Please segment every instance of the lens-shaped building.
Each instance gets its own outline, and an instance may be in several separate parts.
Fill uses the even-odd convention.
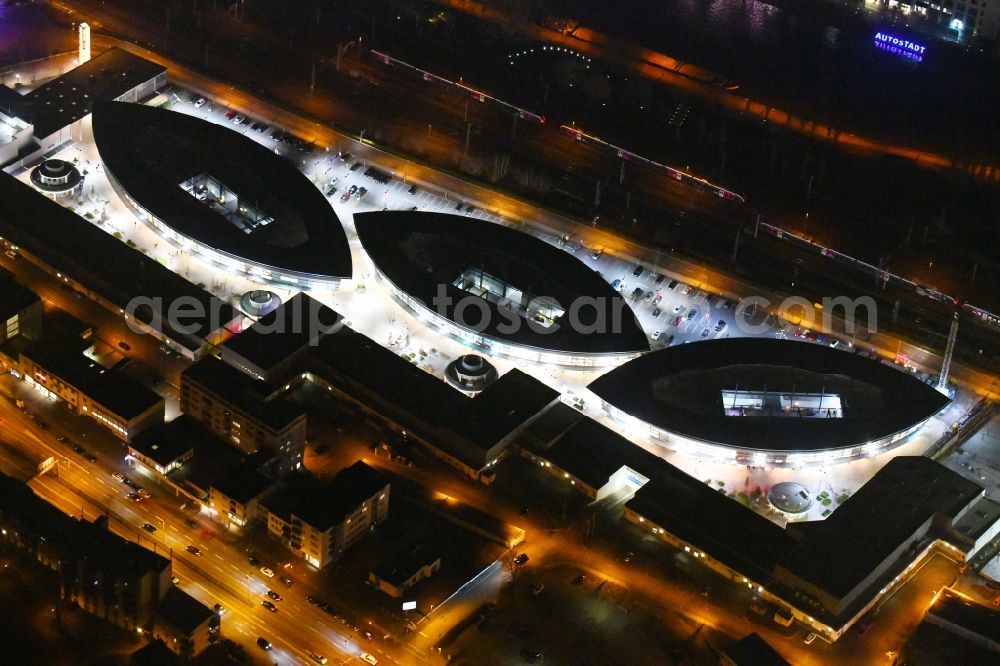
[[[796,466],[829,464],[877,454],[898,446],[949,403],[949,398],[906,372],[861,355],[813,343],[763,338],[732,338],[681,345],[653,352],[614,369],[588,386],[603,402],[606,412],[633,436],[644,437],[669,449],[717,462],[767,466]]]
[[[475,349],[534,362],[572,367],[591,367],[616,364],[649,350],[649,341],[624,298],[599,275],[569,253],[538,238],[498,224],[456,215],[416,212],[389,211],[355,214],[354,219],[359,239],[378,270],[379,276],[401,303],[426,322]]]
[[[199,255],[230,273],[242,273],[255,280],[287,287],[337,289],[341,280],[351,278],[352,261],[344,228],[326,198],[293,163],[239,133],[221,125],[165,109],[120,102],[98,102],[93,107],[93,130],[95,142],[112,185],[138,216],[161,235],[184,250]]]

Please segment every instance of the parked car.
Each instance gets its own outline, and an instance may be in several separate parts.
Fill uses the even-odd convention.
[[[687,320],[692,320],[696,317],[698,313],[698,309],[697,308],[693,308],[688,312],[687,316]]]
[[[201,97],[199,97],[194,103],[195,108],[199,108],[205,104],[206,102],[205,98]]]
[[[693,289],[694,288],[690,285],[684,285],[682,292],[683,295],[688,295]]]
[[[715,328],[715,332],[720,332],[725,328],[727,324],[724,320],[719,320],[716,325]]]
[[[235,111],[230,111],[225,114],[225,119],[227,120],[231,120],[237,115]]]
[[[598,260],[603,254],[603,249],[597,248],[595,248],[591,254],[590,257],[594,260]]]
[[[657,318],[662,314],[662,310],[661,309],[657,307],[652,312],[652,316],[653,318]]]
[[[341,203],[346,202],[350,199],[352,195],[349,191],[345,191],[341,197],[340,199]]]
[[[525,553],[518,554],[513,560],[514,564],[519,566],[525,564],[529,560],[529,556]]]
[[[411,185],[411,186],[408,190],[408,194],[412,195],[416,194],[418,191],[418,187],[415,185]]]
[[[658,329],[651,334],[651,339],[655,341],[659,339],[662,335],[662,331]]]
[[[637,265],[633,271],[632,276],[637,277],[641,276],[644,272],[644,267],[640,265]]]
[[[811,632],[804,638],[804,643],[807,645],[811,644],[817,638],[817,634]]]
[[[534,585],[532,589],[532,594],[537,597],[543,591],[545,587],[543,583],[539,583]]]
[[[655,280],[655,284],[658,285],[662,283],[665,280],[665,276],[662,274],[658,274]]]
[[[671,290],[675,289],[678,285],[679,284],[677,280],[671,280],[667,287],[667,288]]]

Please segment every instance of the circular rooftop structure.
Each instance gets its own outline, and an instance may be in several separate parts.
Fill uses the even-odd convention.
[[[812,506],[813,501],[806,487],[796,482],[783,482],[773,485],[768,492],[768,502],[776,509],[790,515],[805,513]]]
[[[358,236],[378,270],[397,298],[425,321],[430,320],[452,336],[483,351],[545,363],[587,367],[621,362],[649,349],[649,341],[624,298],[599,275],[569,253],[528,234],[491,222],[456,215],[403,211],[359,213],[354,216]]]
[[[449,363],[445,371],[445,378],[452,386],[468,393],[477,393],[483,390],[498,378],[498,373],[495,367],[484,357],[474,354],[466,354]]]
[[[251,316],[258,318],[262,317],[276,310],[281,304],[281,298],[276,294],[266,290],[254,290],[245,293],[241,298],[240,305],[244,312]]]
[[[47,159],[31,170],[30,180],[33,187],[38,190],[53,198],[59,198],[74,195],[82,188],[83,177],[77,167],[70,162],[59,159]]]
[[[133,209],[160,234],[180,246],[204,254],[210,260],[264,282],[270,281],[287,286],[336,288],[340,280],[351,277],[352,264],[349,246],[342,224],[323,194],[294,164],[255,141],[224,126],[166,109],[121,102],[95,102],[93,114],[94,138],[111,183]]]
[[[908,373],[863,356],[814,343],[764,338],[730,338],[688,344],[656,351],[618,367],[588,385],[603,402],[607,411],[632,431],[648,435],[652,442],[700,457],[746,465],[821,465],[879,453],[898,445],[949,402],[948,398]]]

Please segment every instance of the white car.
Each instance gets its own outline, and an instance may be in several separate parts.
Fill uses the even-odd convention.
[[[268,567],[265,566],[260,568],[260,573],[266,577],[271,578],[274,576],[274,571]]]
[[[116,473],[112,475],[112,478],[120,482],[124,482],[125,478],[121,473]]]
[[[245,116],[241,115],[237,115],[233,120],[234,124],[240,125],[246,122],[246,120]]]
[[[328,658],[324,656],[314,653],[310,653],[310,658],[317,663],[322,664],[327,664]]]
[[[655,341],[659,339],[662,335],[662,331],[658,329],[651,334],[651,339]]]
[[[810,633],[805,637],[804,642],[806,645],[810,644],[817,638],[817,634],[813,633]]]
[[[205,98],[201,97],[194,102],[194,104],[195,108],[199,108],[205,104],[206,102]]]
[[[360,659],[373,666],[377,666],[378,662],[377,658],[372,655],[368,653],[363,653],[360,655]]]

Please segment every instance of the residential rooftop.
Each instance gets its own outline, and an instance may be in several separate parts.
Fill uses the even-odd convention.
[[[173,462],[196,447],[199,440],[203,435],[203,430],[197,422],[189,417],[181,416],[168,423],[158,424],[142,432],[133,439],[129,446],[165,469]]]
[[[186,634],[190,634],[200,626],[215,616],[215,611],[177,587],[171,586],[161,600],[156,610],[157,622],[162,622]]]
[[[163,402],[163,398],[131,378],[117,371],[107,369],[72,348],[41,341],[28,346],[21,354],[79,390],[89,398],[123,419],[130,420],[145,413],[150,409]]]
[[[242,504],[246,504],[266,491],[272,484],[271,480],[256,470],[252,464],[246,461],[228,470],[212,483],[211,486],[227,497]]]
[[[196,382],[249,416],[256,418],[275,430],[282,430],[304,414],[302,408],[281,398],[271,398],[271,390],[268,385],[211,356],[207,356],[182,371],[182,377]]]
[[[360,460],[337,474],[328,484],[321,485],[312,477],[307,475],[283,491],[266,499],[264,503],[268,510],[288,520],[293,514],[318,531],[326,531],[339,524],[360,505],[382,491],[389,483],[389,478]]]

